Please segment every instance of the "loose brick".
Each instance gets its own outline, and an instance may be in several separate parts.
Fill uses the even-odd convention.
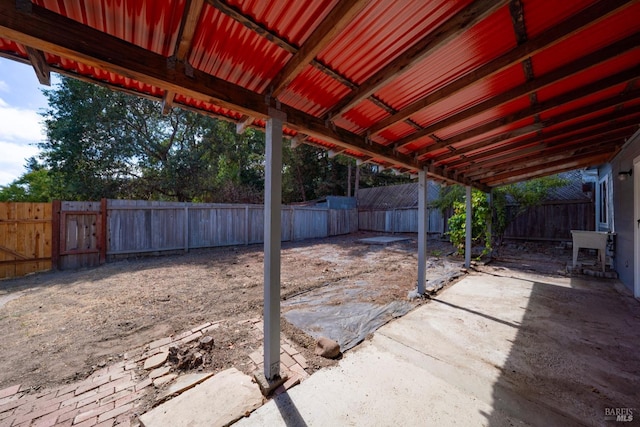
[[[100,392],[113,388],[116,391],[122,390],[124,388],[135,385],[135,383],[131,380],[130,376],[126,377],[123,377],[100,386],[99,391]]]
[[[149,378],[152,379],[168,374],[170,372],[171,368],[170,366],[166,366],[164,367],[156,368],[149,373]]]
[[[28,420],[32,420],[54,412],[59,409],[60,405],[59,403],[55,403],[48,406],[40,407],[34,407],[34,410],[22,415],[16,417],[15,424],[19,424]]]
[[[104,413],[98,416],[98,422],[102,422],[109,419],[117,417],[117,416],[125,413],[132,409],[134,407],[132,403],[128,403],[128,404],[118,407],[117,407],[110,411]]]
[[[1,413],[0,414],[0,421],[1,421],[10,417],[12,417],[16,410],[12,409]],[[9,422],[9,426],[11,423],[12,422]]]
[[[113,387],[111,389],[101,392],[97,392],[94,394],[78,401],[77,402],[77,408],[82,408],[81,411],[85,410],[83,407],[90,404],[99,402],[100,400],[105,398],[115,393]]]
[[[256,365],[261,363],[263,361],[263,357],[261,353],[257,351],[253,351],[249,356],[250,358]]]
[[[211,326],[212,323],[211,322],[207,322],[203,324],[196,327],[190,330],[194,333],[208,327]]]
[[[126,404],[132,402],[145,396],[146,394],[146,390],[142,390],[135,392],[131,392],[131,393],[122,397],[115,402],[116,406],[116,407],[125,405]]]
[[[111,402],[106,404],[90,410],[79,413],[74,419],[74,424],[77,424],[95,417],[97,418],[100,414],[107,412],[115,408],[115,402]]]
[[[169,353],[167,352],[161,352],[145,360],[143,368],[146,370],[148,370],[156,368],[164,364],[166,361],[168,357]]]
[[[296,364],[295,360],[285,352],[280,355],[281,359],[281,362],[288,368]]]
[[[0,390],[0,398],[2,398],[10,396],[15,394],[19,392],[21,385],[19,384],[17,385],[11,386],[4,389]]]
[[[77,396],[86,392],[89,391],[93,390],[109,382],[109,378],[108,376],[105,376],[97,378],[96,377],[95,381],[90,381],[92,382],[85,383],[77,388],[75,391],[75,395]]]
[[[178,376],[175,374],[170,374],[154,379],[152,384],[156,387],[160,387],[160,386],[169,382],[176,378]]]
[[[287,390],[294,386],[299,384],[300,382],[300,378],[298,375],[294,374],[283,384],[284,388]]]
[[[73,426],[76,427],[94,427],[97,422],[97,416],[95,416],[93,417],[88,419],[78,423],[77,424],[74,420]]]
[[[112,402],[114,402],[132,392],[127,390],[122,390],[122,391],[112,394],[104,398],[99,401],[99,405],[103,405]]]
[[[306,359],[300,354],[295,354],[297,355],[293,355],[294,360],[304,369],[307,369],[308,367]]]
[[[154,341],[148,345],[151,350],[158,348],[162,346],[167,345],[173,341],[171,337],[167,337]]]
[[[296,349],[289,345],[285,343],[282,344],[282,349],[286,352],[291,356],[293,356],[299,353]]]
[[[80,408],[76,408],[68,412],[61,414],[58,418],[58,422],[61,422],[69,420],[72,422],[76,415],[77,415],[82,412],[86,412],[87,411],[98,407],[99,406],[97,402],[92,403],[84,406]]]
[[[135,385],[135,391],[138,391],[143,389],[151,385],[153,381],[152,379],[148,378]]]

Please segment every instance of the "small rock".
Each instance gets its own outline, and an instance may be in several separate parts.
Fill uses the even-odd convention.
[[[409,301],[412,301],[416,299],[420,299],[422,296],[417,290],[413,290],[408,292],[408,296],[407,297]]]
[[[341,353],[339,344],[335,341],[325,337],[321,337],[316,343],[315,354],[323,357],[332,359],[338,357]]]
[[[166,362],[169,355],[169,352],[162,352],[158,354],[157,354],[146,359],[143,368],[146,370],[154,369],[162,365]]]
[[[203,336],[203,337],[199,339],[198,347],[203,350],[210,350],[212,349],[214,345],[214,341],[213,337],[209,336]]]

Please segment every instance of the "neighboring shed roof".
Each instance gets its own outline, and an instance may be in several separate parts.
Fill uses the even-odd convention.
[[[397,208],[403,208],[418,207],[418,183],[404,184],[380,187],[359,189],[357,193],[357,199],[358,209],[363,210],[383,210]],[[427,202],[431,203],[438,199],[441,186],[434,182],[428,180]]]
[[[640,3],[636,0],[431,0],[315,0],[311,1],[249,0],[0,0],[0,56],[31,64],[42,83],[47,81],[51,70],[161,101],[165,112],[175,105],[249,126],[263,127],[271,107],[286,113],[285,134],[302,142],[338,151],[361,160],[412,173],[426,168],[431,179],[472,185],[482,189],[605,162],[612,158],[640,123],[640,25]]]

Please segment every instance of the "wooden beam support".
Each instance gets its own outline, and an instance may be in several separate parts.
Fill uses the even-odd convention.
[[[256,118],[246,115],[244,115],[236,125],[236,133],[239,134],[243,134],[246,129],[251,125],[252,125],[255,119]]]
[[[173,103],[175,95],[175,92],[174,92],[170,90],[166,90],[162,99],[162,115],[164,116],[168,115],[173,107]]]
[[[183,14],[183,18],[179,32],[178,37],[179,42],[177,44],[175,54],[176,58],[181,61],[185,60],[190,51],[197,26],[204,4],[204,0],[187,0],[185,7],[185,11]]]
[[[50,68],[46,60],[44,53],[40,50],[27,46],[25,46],[28,54],[29,61],[33,68],[40,84],[47,86],[51,86]]]
[[[270,85],[270,92],[273,97],[278,97],[282,92],[305,67],[311,63],[318,53],[328,45],[362,10],[368,2],[368,0],[343,0],[336,5],[317,26],[304,43],[287,63],[274,78]]]
[[[557,25],[546,30],[538,36],[528,41],[490,62],[467,74],[404,108],[396,114],[382,120],[368,130],[372,135],[376,134],[398,122],[406,119],[428,106],[455,94],[478,81],[492,76],[534,55],[542,50],[558,43],[587,27],[596,24],[609,16],[622,10],[634,4],[634,0],[627,0],[623,1],[600,1],[584,9]]]
[[[596,135],[588,138],[565,141],[561,143],[554,141],[553,145],[539,145],[530,147],[520,150],[512,151],[502,156],[476,163],[471,164],[464,168],[457,169],[459,173],[469,178],[481,176],[491,171],[499,170],[500,165],[507,164],[511,166],[530,161],[532,157],[539,158],[543,158],[548,161],[554,160],[551,156],[560,154],[566,158],[567,152],[574,149],[576,143],[580,143],[580,147],[591,149],[595,147],[615,146],[626,136],[628,136],[628,128],[621,129],[604,134]],[[579,151],[581,148],[573,152]]]
[[[573,124],[568,128],[562,128],[550,133],[539,135],[520,141],[514,145],[501,146],[491,149],[490,146],[503,141],[503,134],[478,143],[473,144],[460,150],[456,150],[432,159],[438,166],[446,162],[447,167],[455,167],[462,163],[471,161],[475,158],[489,156],[501,153],[512,148],[537,142],[546,140],[551,137],[560,136],[567,134],[576,130],[580,130],[585,127],[585,123]],[[624,102],[637,98],[638,93],[629,93],[612,98],[559,115],[540,124],[546,127],[552,124],[557,124],[591,114],[595,112],[611,108]],[[592,127],[595,120],[605,123],[611,120],[620,120],[626,116],[640,112],[640,107],[633,107],[604,115],[589,122],[586,126]],[[449,158],[466,155],[465,160],[460,160],[451,162],[447,162]],[[484,148],[489,148],[469,157],[468,153]],[[574,138],[573,134],[567,138]]]
[[[394,79],[431,54],[480,21],[488,16],[507,3],[507,0],[476,0],[460,11],[434,31],[430,33],[417,42],[398,57],[382,68],[350,94],[342,99],[331,111],[327,118],[341,115]]]
[[[614,152],[610,147],[597,146],[594,150],[585,149],[581,152],[577,150],[564,150],[568,152],[555,155],[548,158],[542,157],[528,160],[528,161],[515,164],[499,169],[492,169],[479,176],[475,179],[482,180],[487,180],[496,178],[501,178],[514,175],[514,173],[530,172],[535,170],[535,168],[544,168],[552,166],[564,166],[567,162],[568,157],[573,161],[585,157],[606,153],[610,154]]]
[[[546,176],[558,173],[606,163],[611,157],[611,153],[607,152],[605,153],[597,154],[574,160],[568,163],[564,161],[555,162],[544,167],[536,166],[518,171],[505,174],[499,177],[498,176],[482,181],[488,186],[493,187],[526,180],[535,177],[539,177]]]
[[[609,60],[626,53],[630,50],[637,48],[640,44],[640,32],[624,39],[613,43],[597,51],[582,57],[570,63],[533,80],[525,83],[469,108],[430,125],[410,135],[395,142],[396,146],[401,147],[409,144],[418,139],[432,134],[447,127],[477,115],[485,111],[505,104],[515,99],[529,94]],[[638,66],[631,69],[637,72]]]
[[[531,137],[505,146],[501,146],[486,150],[480,153],[475,156],[467,157],[467,159],[476,159],[499,154],[504,151],[526,147],[532,144],[543,143],[557,137],[567,136],[561,140],[587,137],[597,131],[605,132],[630,125],[637,124],[638,118],[631,117],[640,113],[640,106],[634,106],[621,111],[612,112],[596,118],[591,121],[575,123],[553,131]],[[464,148],[464,153],[460,152],[454,154],[453,156],[464,154],[493,145],[493,141],[498,138],[490,138],[490,143],[483,141]],[[432,159],[435,163],[440,164],[446,158],[450,158],[450,154],[446,154],[445,156]],[[600,124],[605,127],[594,131],[594,127]],[[446,164],[450,167],[455,167],[454,165]],[[583,132],[575,134],[585,129],[588,129]]]
[[[476,127],[470,130],[429,146],[417,151],[418,157],[446,147],[454,148],[447,154],[437,159],[440,160],[466,153],[470,151],[467,147],[455,148],[454,144],[470,139],[506,125],[530,117],[534,117],[541,113],[582,98],[625,82],[633,78],[640,73],[640,66],[634,69],[622,72],[605,78],[588,85],[543,102]],[[539,128],[544,128],[599,111],[637,98],[640,93],[637,91],[633,91],[573,110],[536,123]],[[494,136],[488,140],[497,139],[491,143],[503,141],[520,135],[515,134],[506,138],[500,138],[500,136]],[[481,147],[488,146],[489,144],[479,146]],[[510,131],[502,135],[510,134]],[[478,143],[472,145],[477,147]]]

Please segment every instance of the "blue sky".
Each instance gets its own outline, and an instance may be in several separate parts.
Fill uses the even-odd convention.
[[[44,139],[44,132],[42,124],[43,119],[38,113],[47,107],[46,99],[41,91],[45,86],[40,85],[31,66],[2,58],[0,58],[0,186],[5,185],[16,179],[25,172],[24,166],[26,159],[37,154],[39,149],[33,145]],[[57,82],[57,75],[52,74],[52,85]]]

